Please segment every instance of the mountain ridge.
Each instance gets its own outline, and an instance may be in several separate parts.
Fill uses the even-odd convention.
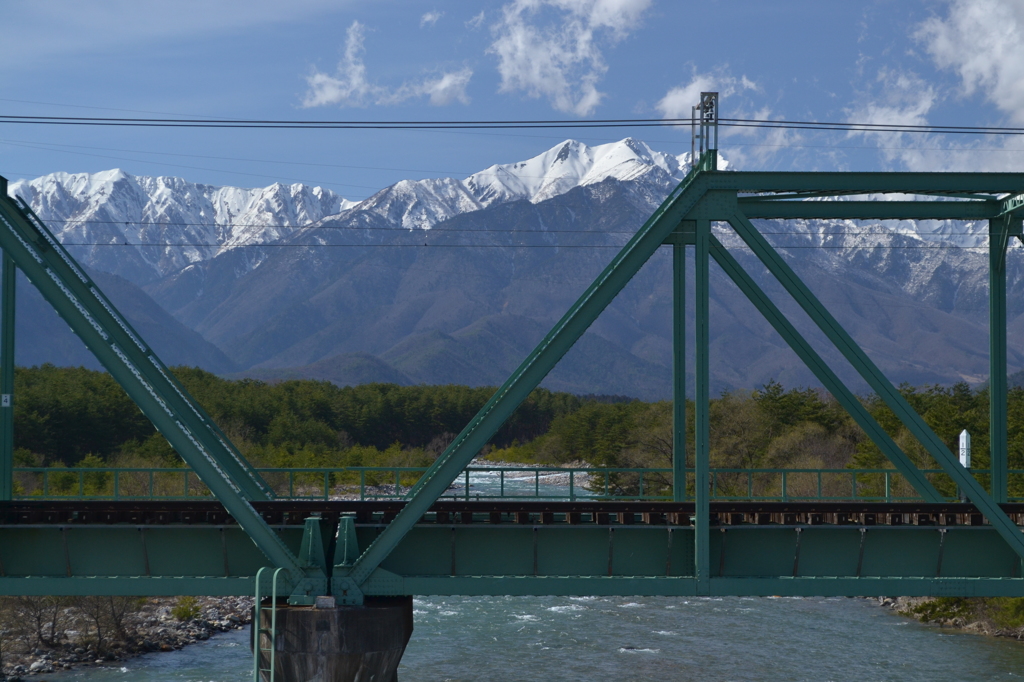
[[[226,374],[271,379],[294,375],[339,381],[460,382],[483,386],[502,382],[678,182],[687,167],[688,155],[672,156],[629,138],[593,148],[570,139],[526,161],[496,165],[462,179],[403,180],[355,204],[335,196],[306,201],[316,187],[273,185],[274,192],[193,186],[180,179],[95,178],[88,193],[86,178],[74,179],[79,204],[97,207],[91,215],[124,215],[129,209],[166,220],[146,238],[209,238],[217,247],[149,261],[135,282],[174,318],[215,346],[236,366]],[[987,377],[987,227],[983,221],[754,221],[860,343],[897,383],[980,382]],[[661,252],[634,279],[545,382],[548,387],[585,393],[615,393],[655,399],[671,394],[670,263]],[[715,267],[712,341],[716,389],[751,388],[772,378],[812,386],[816,381]],[[716,227],[716,234],[795,321],[803,315],[730,231]],[[1009,329],[1024,332],[1024,257],[1017,246],[1008,254]],[[40,181],[36,197],[43,220],[71,209],[57,187]],[[131,270],[132,258],[106,257],[100,247],[74,254],[95,270]],[[179,206],[200,195],[207,198],[192,233],[174,233],[173,216],[187,216]],[[242,204],[263,212],[261,227],[244,234],[215,216],[237,216]],[[91,223],[78,210],[79,232],[64,230],[61,239],[83,238],[91,226],[111,240],[124,238],[108,221]],[[805,319],[797,326],[832,363],[846,363]],[[1024,367],[1024,356],[1011,337],[1010,371]],[[132,184],[141,192],[133,201],[111,197]],[[219,207],[210,197],[220,191],[235,198]],[[863,385],[847,366],[839,374],[862,389]],[[31,185],[12,183],[12,194]]]

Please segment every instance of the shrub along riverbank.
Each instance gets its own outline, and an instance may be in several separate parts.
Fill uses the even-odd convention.
[[[910,617],[925,623],[932,623],[941,627],[949,627],[979,634],[1024,640],[1024,598],[1001,597],[997,598],[928,597],[920,598],[883,598],[879,600],[880,605],[887,607],[904,616]]]
[[[215,634],[245,627],[251,621],[253,599],[245,597],[203,597],[151,598],[102,596],[98,597],[0,597],[0,680],[18,680],[23,675],[51,673],[82,666],[108,666],[146,652],[172,651],[209,638]]]

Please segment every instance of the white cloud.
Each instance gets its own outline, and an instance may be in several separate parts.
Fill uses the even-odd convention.
[[[847,139],[861,139],[877,147],[884,161],[899,170],[937,172],[962,171],[973,172],[1019,172],[1024,170],[1024,142],[1013,136],[986,136],[980,139],[964,140],[962,136],[936,134],[856,131],[847,134]],[[883,69],[879,73],[877,79],[878,90],[875,96],[862,95],[863,102],[847,110],[846,119],[859,123],[923,125],[929,124],[929,115],[943,99],[943,93],[939,88],[914,74]]]
[[[355,20],[346,31],[345,51],[334,76],[316,71],[306,79],[310,87],[303,102],[303,106],[312,107],[338,103],[342,106],[364,106],[367,100],[379,94],[380,88],[369,83],[366,78],[366,68],[362,58],[364,47],[364,26]]]
[[[953,71],[959,77],[959,91],[964,97],[980,94],[1014,122],[1024,123],[1024,3],[1019,0],[947,0],[947,16],[934,16],[921,23],[911,35],[925,48],[937,67]],[[1021,171],[1024,167],[1020,140],[1012,136],[992,136],[971,140],[939,134],[861,133],[849,134],[876,144],[884,159],[898,168],[913,171]],[[879,74],[880,94],[847,111],[851,121],[870,123],[928,124],[928,116],[945,94],[941,87],[927,82],[913,74],[883,70]]]
[[[524,91],[529,97],[546,97],[555,109],[584,116],[593,112],[605,95],[596,88],[606,69],[601,46],[623,40],[636,25],[652,0],[515,0],[503,7],[501,20],[494,28],[496,38],[488,51],[497,56],[501,79],[500,92]],[[553,12],[557,17],[557,21],[549,21]]]
[[[472,18],[465,22],[466,27],[472,30],[478,30],[482,25],[485,19],[485,13],[482,9],[480,13],[472,17]]]
[[[471,69],[466,68],[455,72],[447,72],[436,78],[424,80],[420,83],[404,84],[391,93],[382,93],[377,102],[379,104],[395,104],[405,100],[423,96],[427,96],[431,104],[437,106],[444,106],[457,101],[463,104],[469,104],[469,99],[465,91],[473,73]]]
[[[671,88],[666,94],[655,106],[664,119],[691,118],[693,106],[699,103],[701,92],[718,92],[723,100],[742,90],[759,90],[758,86],[744,75],[739,80],[724,73],[707,73],[703,74],[695,74],[689,83]]]
[[[471,69],[465,68],[452,72],[444,72],[440,76],[427,78],[420,82],[408,82],[393,90],[368,81],[363,59],[364,45],[364,26],[355,20],[347,30],[344,53],[334,75],[315,71],[306,78],[309,88],[303,100],[304,108],[336,104],[342,107],[361,107],[369,104],[392,105],[412,98],[427,97],[432,105],[443,106],[457,101],[465,104],[469,103],[466,88],[473,74]]]
[[[435,25],[442,16],[445,13],[434,10],[435,11],[430,11],[422,15],[420,22],[420,27],[431,26]]]
[[[717,87],[715,78],[707,74],[695,76],[688,84],[671,88],[666,94],[655,106],[665,119],[691,118],[693,106],[700,102],[700,92],[711,92]]]
[[[980,90],[989,101],[1018,123],[1024,123],[1024,3],[1020,0],[953,0],[949,5],[949,14],[946,18],[932,17],[924,22],[913,36],[921,41],[939,68],[954,70],[960,77],[964,94],[971,95]]]
[[[935,87],[913,74],[882,69],[876,78],[881,85],[881,97],[876,100],[867,101],[851,110],[850,120],[858,123],[877,124],[925,125],[929,122],[927,116],[939,98]]]
[[[772,109],[757,101],[756,94],[764,95],[761,86],[744,75],[737,78],[729,73],[727,67],[721,67],[713,72],[695,73],[687,83],[670,88],[654,106],[664,119],[690,119],[693,106],[699,103],[701,92],[718,92],[721,99],[721,108],[729,118],[749,118],[766,121],[773,117]],[[720,147],[727,150],[730,167],[753,169],[766,167],[772,163],[781,150],[801,141],[799,133],[792,130],[777,128],[730,127],[724,126],[719,131]],[[681,126],[689,133],[689,123]]]
[[[867,124],[914,125],[927,125],[929,114],[940,98],[935,86],[911,73],[881,69],[877,77],[878,93],[873,97],[862,95],[862,101],[847,110],[847,117],[850,121]],[[884,159],[911,170],[923,170],[922,165],[936,163],[932,157],[926,162],[920,154],[921,147],[941,145],[941,138],[917,133],[850,131],[846,138],[860,138],[877,145]],[[937,166],[931,165],[928,170],[941,170]]]

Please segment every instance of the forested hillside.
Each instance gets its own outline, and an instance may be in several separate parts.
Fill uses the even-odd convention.
[[[226,380],[196,368],[175,368],[175,373],[249,459],[260,466],[424,466],[437,456],[492,394],[494,388],[377,384],[341,388],[328,382],[301,380],[272,384],[249,380]],[[16,370],[15,441],[19,466],[181,466],[180,459],[108,374],[80,368],[44,366]],[[711,465],[726,468],[888,468],[887,460],[830,396],[815,389],[787,388],[774,381],[753,391],[725,392],[710,402]],[[671,461],[671,402],[641,402],[618,397],[580,396],[536,389],[482,453],[491,459],[554,464],[581,462],[596,466],[668,467]],[[988,468],[988,393],[963,384],[900,390],[953,450],[964,427],[972,433],[974,469]],[[935,463],[876,396],[862,398],[870,411],[920,467],[935,468]],[[1024,468],[1024,389],[1014,388],[1009,395],[1010,468]],[[693,436],[693,403],[687,409],[689,442]]]

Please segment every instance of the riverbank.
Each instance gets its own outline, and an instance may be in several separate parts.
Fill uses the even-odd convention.
[[[992,637],[1010,638],[1024,642],[1024,598],[972,598],[950,597],[899,597],[895,598],[881,597],[878,604],[901,615],[921,622]]]
[[[32,676],[90,666],[108,665],[151,652],[170,652],[207,639],[216,634],[246,628],[251,620],[252,598],[240,597],[149,598],[7,598],[0,621],[0,654],[0,680],[5,678],[11,682]]]

